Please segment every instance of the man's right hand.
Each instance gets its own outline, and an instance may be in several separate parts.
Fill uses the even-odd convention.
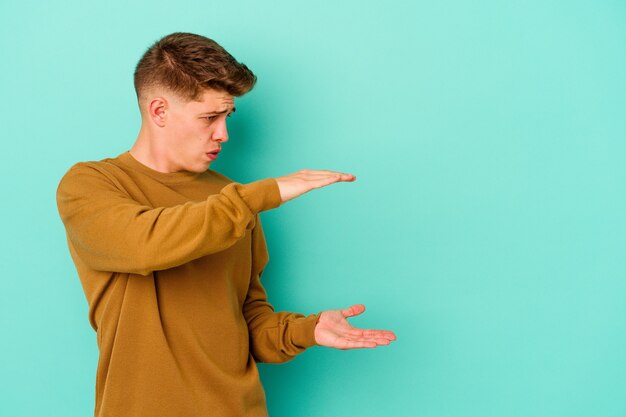
[[[321,170],[302,170],[286,176],[276,178],[280,190],[281,198],[281,204],[286,202],[314,189],[324,187],[333,183],[340,182],[352,182],[356,180],[355,175],[331,171]]]

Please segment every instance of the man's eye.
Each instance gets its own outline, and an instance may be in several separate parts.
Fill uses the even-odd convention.
[[[208,122],[212,122],[213,121],[219,117],[218,115],[215,115],[211,116],[206,116],[205,118]],[[231,113],[227,115],[227,117],[231,117],[232,113]]]

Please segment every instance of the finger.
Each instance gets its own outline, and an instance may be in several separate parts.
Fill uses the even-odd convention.
[[[304,180],[308,181],[310,185],[314,188],[321,188],[337,182],[349,182],[354,181],[350,179],[346,179],[342,180],[339,176],[325,176],[320,178]]]
[[[324,170],[302,170],[301,172],[308,174],[327,175],[338,175],[336,174],[342,175],[346,175],[354,177],[356,177],[352,174],[350,174],[336,171]]]
[[[351,340],[368,340],[385,339],[391,341],[396,339],[394,334],[390,332],[370,331],[362,331],[359,333],[352,331],[343,332],[345,336],[344,337]]]
[[[353,338],[356,337],[361,337],[365,338],[374,339],[384,338],[390,340],[396,340],[396,336],[393,332],[384,330],[362,329],[352,327],[351,329],[344,330],[344,333],[348,335]]]
[[[314,180],[321,179],[333,179],[338,182],[352,182],[356,180],[356,176],[349,174],[341,173],[326,171],[311,171],[304,173],[305,180],[309,180],[314,179]]]
[[[309,181],[313,180],[314,181],[319,180],[332,179],[338,182],[351,182],[357,179],[354,175],[346,174],[335,173],[327,174],[316,173],[314,174],[307,174],[302,177],[305,181]]]
[[[342,349],[365,348],[374,348],[379,345],[376,342],[372,341],[357,341],[342,339],[339,343],[339,344],[338,348]]]
[[[396,336],[394,332],[384,330],[380,330],[366,329],[368,330],[363,330],[363,334],[361,334],[365,337],[384,338],[391,340],[396,340]]]
[[[345,339],[350,341],[357,342],[372,342],[377,344],[378,345],[389,345],[392,341],[392,340],[382,337],[377,338],[373,337],[350,337]]]
[[[337,175],[339,175],[339,181],[344,182],[352,182],[356,180],[356,176],[351,174],[341,173]]]
[[[343,316],[346,318],[348,317],[352,317],[360,314],[364,312],[366,307],[362,304],[355,304],[341,311]]]

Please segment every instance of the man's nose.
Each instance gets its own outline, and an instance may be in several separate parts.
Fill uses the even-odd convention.
[[[228,141],[228,134],[227,129],[226,122],[225,118],[217,123],[215,130],[213,132],[212,136],[212,140],[221,141],[219,142],[224,142]]]

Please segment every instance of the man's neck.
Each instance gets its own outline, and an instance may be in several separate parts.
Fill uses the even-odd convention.
[[[129,152],[137,161],[154,170],[165,173],[169,173],[178,171],[171,164],[164,149],[160,149],[155,139],[148,136],[147,132],[142,129],[139,133],[136,141],[129,151]]]

